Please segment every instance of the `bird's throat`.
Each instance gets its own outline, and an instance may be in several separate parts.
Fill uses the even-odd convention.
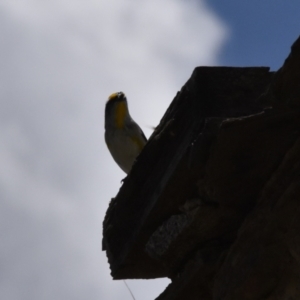
[[[125,102],[121,102],[117,104],[116,109],[115,115],[116,119],[116,127],[118,128],[122,128],[124,127],[124,123],[127,111],[127,107]]]

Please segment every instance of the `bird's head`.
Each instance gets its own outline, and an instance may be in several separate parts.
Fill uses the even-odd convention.
[[[122,92],[118,92],[110,95],[106,104],[105,113],[105,122],[110,124],[117,128],[122,128],[124,125],[125,120],[130,117],[129,115],[127,103],[127,99],[124,93]]]

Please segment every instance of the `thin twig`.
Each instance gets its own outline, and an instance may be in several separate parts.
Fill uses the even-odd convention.
[[[136,300],[131,290],[125,280],[122,281],[125,283],[125,284],[131,295],[134,300]]]

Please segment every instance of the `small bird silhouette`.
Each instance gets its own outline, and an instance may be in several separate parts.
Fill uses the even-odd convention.
[[[131,117],[129,113],[127,101],[125,94],[121,92],[110,95],[106,104],[105,113],[105,140],[108,148],[113,158],[122,170],[127,174],[129,173],[136,158],[146,144],[147,140],[142,130],[136,122]]]

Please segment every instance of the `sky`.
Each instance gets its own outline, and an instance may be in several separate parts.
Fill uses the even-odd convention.
[[[54,0],[50,1],[30,0],[0,0],[0,165],[0,260],[1,264],[0,283],[0,300],[35,300],[132,299],[123,282],[112,280],[105,253],[101,251],[102,223],[110,199],[116,195],[120,187],[120,181],[125,175],[113,161],[104,143],[104,109],[107,98],[112,92],[123,91],[127,96],[131,114],[149,138],[151,132],[150,126],[156,126],[176,94],[188,79],[195,67],[200,65],[269,66],[274,70],[279,69],[290,50],[290,46],[300,34],[300,4],[296,1],[252,1],[248,3],[235,0],[224,1],[184,0],[139,0]],[[168,279],[152,280],[127,280],[136,300],[151,300],[158,296],[169,283]]]

